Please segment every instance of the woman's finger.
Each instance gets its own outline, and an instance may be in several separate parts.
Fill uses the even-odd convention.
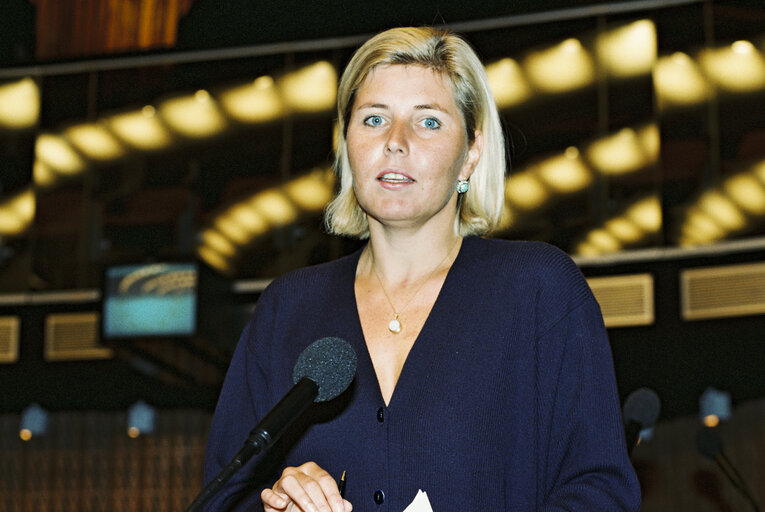
[[[335,479],[321,467],[312,462],[308,462],[298,467],[291,467],[285,468],[281,476],[271,489],[265,489],[261,494],[265,512],[272,512],[281,511],[290,512],[298,510],[302,512],[347,512],[352,509],[351,504],[341,497]]]
[[[261,500],[263,503],[265,512],[281,511],[285,510],[289,503],[289,500],[286,496],[276,492],[272,489],[266,488],[261,493]]]
[[[337,483],[333,477],[327,472],[322,470],[322,474],[319,474],[314,477],[318,483],[331,508],[331,512],[345,512],[346,510],[343,498],[341,496],[338,489]]]
[[[308,512],[333,512],[318,482],[312,477],[301,472],[298,472],[286,475],[278,482],[281,488],[298,507],[301,511]]]

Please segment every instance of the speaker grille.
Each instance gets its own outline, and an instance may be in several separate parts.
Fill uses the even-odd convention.
[[[755,263],[683,270],[680,275],[681,287],[682,313],[684,320],[694,320],[761,314],[765,313],[765,263]]]
[[[653,277],[649,274],[633,274],[626,275],[590,278],[587,280],[601,309],[606,327],[619,327],[649,325],[654,322],[655,314]]]
[[[13,316],[2,316],[0,319],[0,363],[14,363],[18,361],[19,335],[19,328],[20,322],[19,317]]]
[[[104,359],[113,357],[112,350],[99,345],[99,314],[94,312],[72,313],[51,314],[46,317],[44,349],[45,359],[51,361],[94,359]]]

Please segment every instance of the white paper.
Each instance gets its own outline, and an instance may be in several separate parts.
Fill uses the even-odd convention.
[[[426,493],[422,490],[418,490],[418,492],[412,503],[403,511],[405,512],[433,512],[428,498]]]

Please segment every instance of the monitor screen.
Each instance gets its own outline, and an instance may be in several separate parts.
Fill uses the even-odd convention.
[[[195,263],[153,263],[147,264],[114,266],[107,269],[104,278],[104,289],[102,317],[102,331],[104,339],[117,338],[131,338],[147,336],[188,336],[196,334],[198,269]]]

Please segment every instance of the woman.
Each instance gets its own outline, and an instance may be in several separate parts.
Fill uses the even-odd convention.
[[[250,461],[209,509],[219,510],[236,504],[243,509],[322,511],[375,510],[402,511],[422,489],[436,511],[473,510],[639,510],[639,489],[626,452],[610,352],[599,308],[578,269],[562,252],[544,244],[478,239],[497,225],[502,208],[505,167],[502,131],[483,67],[470,47],[456,35],[429,28],[398,28],[376,35],[356,52],[341,79],[338,98],[339,139],[336,165],[342,188],[326,212],[330,232],[370,239],[361,251],[337,261],[295,272],[276,280],[263,294],[234,355],[213,421],[206,462],[206,479],[212,478],[236,453],[251,428],[291,387],[292,364],[310,342],[329,335],[345,339],[355,348],[360,362],[355,382],[337,399],[312,409],[264,460]],[[336,481],[344,470],[349,477],[344,501],[339,494]]]

